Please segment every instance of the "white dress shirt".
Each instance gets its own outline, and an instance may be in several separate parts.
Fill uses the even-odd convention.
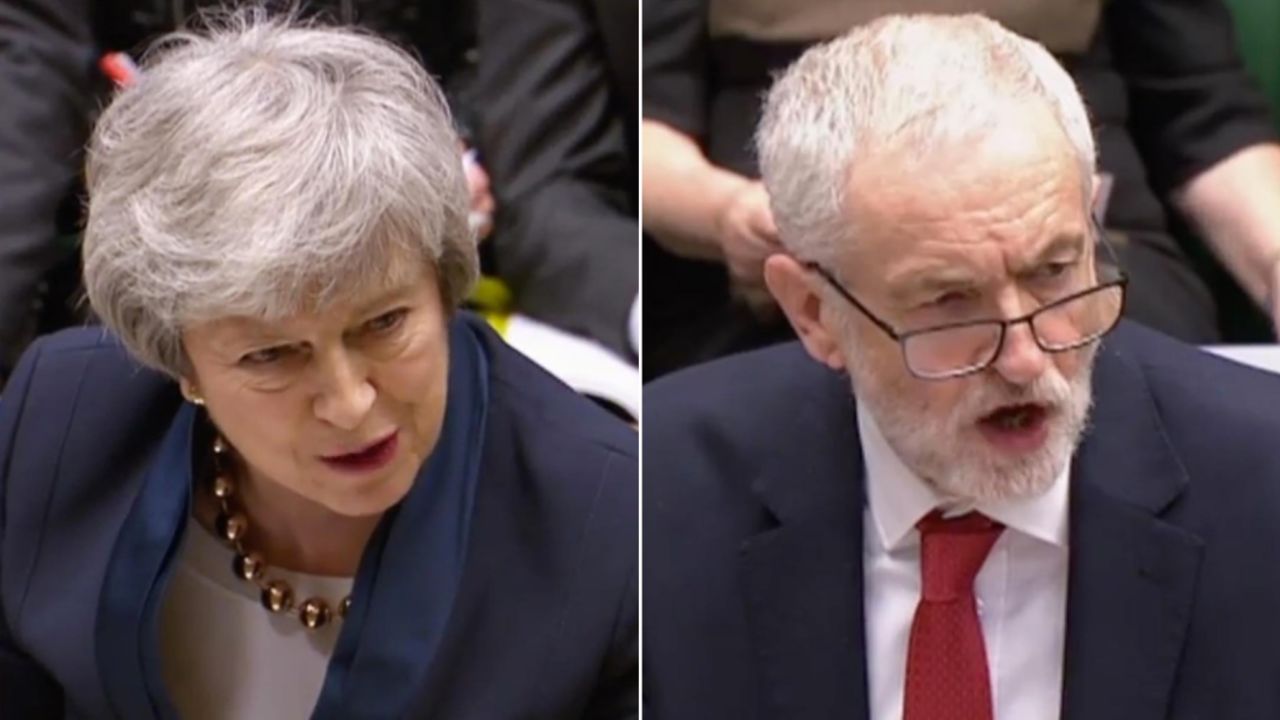
[[[921,588],[919,534],[914,525],[936,507],[949,516],[975,510],[1007,526],[975,579],[975,592],[987,655],[995,720],[1055,720],[1060,717],[1068,568],[1068,466],[1044,495],[1019,500],[962,504],[943,497],[910,470],[890,446],[865,408],[858,404],[858,420],[866,472],[867,503],[864,513],[864,564],[866,641],[870,717],[876,720],[899,720],[903,715],[908,639]]]

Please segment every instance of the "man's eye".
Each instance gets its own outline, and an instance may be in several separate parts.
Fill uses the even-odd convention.
[[[372,319],[365,323],[365,330],[374,333],[383,333],[391,331],[395,329],[401,325],[408,312],[407,309],[401,308],[383,314]]]
[[[1043,279],[1057,279],[1068,273],[1074,266],[1075,262],[1051,262],[1040,267],[1036,274]]]
[[[941,307],[958,305],[973,298],[973,293],[962,291],[950,291],[938,296],[929,301],[928,305]]]

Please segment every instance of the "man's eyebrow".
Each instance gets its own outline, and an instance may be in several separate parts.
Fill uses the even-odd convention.
[[[1052,256],[1067,250],[1083,251],[1087,235],[1071,232],[1056,235],[1033,254],[1032,258],[1028,264],[1034,266],[1047,260]]]
[[[906,267],[892,273],[887,282],[890,294],[897,302],[907,302],[925,295],[942,294],[951,291],[973,289],[981,284],[980,278],[967,270],[953,266],[947,266],[932,262],[922,266]]]
[[[940,295],[952,291],[965,291],[981,286],[984,279],[964,267],[932,259],[897,268],[890,272],[886,280],[890,296],[898,303],[909,303],[923,296]],[[1055,235],[1034,252],[1024,267],[1033,268],[1045,262],[1055,255],[1067,251],[1083,251],[1087,236],[1076,232],[1066,232]]]

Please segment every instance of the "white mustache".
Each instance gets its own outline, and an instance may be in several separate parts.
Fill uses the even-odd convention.
[[[1050,371],[1042,375],[1029,385],[1015,386],[996,380],[979,385],[966,395],[956,416],[975,422],[1002,408],[1014,405],[1034,404],[1044,406],[1052,410],[1066,405],[1072,399],[1072,390],[1069,382],[1058,371]]]

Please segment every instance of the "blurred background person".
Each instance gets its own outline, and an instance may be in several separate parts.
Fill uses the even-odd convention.
[[[497,198],[496,231],[491,245],[496,274],[511,286],[517,310],[536,319],[598,341],[624,358],[635,358],[638,340],[628,330],[628,318],[638,298],[638,37],[636,31],[639,0],[479,0],[478,9],[479,72],[474,94],[478,122],[478,138]]]
[[[790,335],[762,287],[762,260],[780,246],[750,146],[760,111],[760,96],[771,78],[814,42],[834,37],[852,26],[894,12],[981,12],[1051,49],[1080,86],[1097,129],[1103,190],[1096,201],[1132,282],[1127,315],[1181,339],[1200,343],[1269,337],[1243,316],[1258,312],[1221,291],[1222,313],[1215,298],[1214,256],[1227,267],[1255,306],[1279,321],[1280,253],[1280,147],[1265,97],[1255,88],[1238,56],[1230,12],[1221,0],[1118,0],[1114,2],[1003,2],[999,0],[816,0],[786,4],[770,0],[648,0],[644,9],[643,225],[654,240],[644,246],[646,278],[664,293],[649,301],[645,372],[649,376]]]

